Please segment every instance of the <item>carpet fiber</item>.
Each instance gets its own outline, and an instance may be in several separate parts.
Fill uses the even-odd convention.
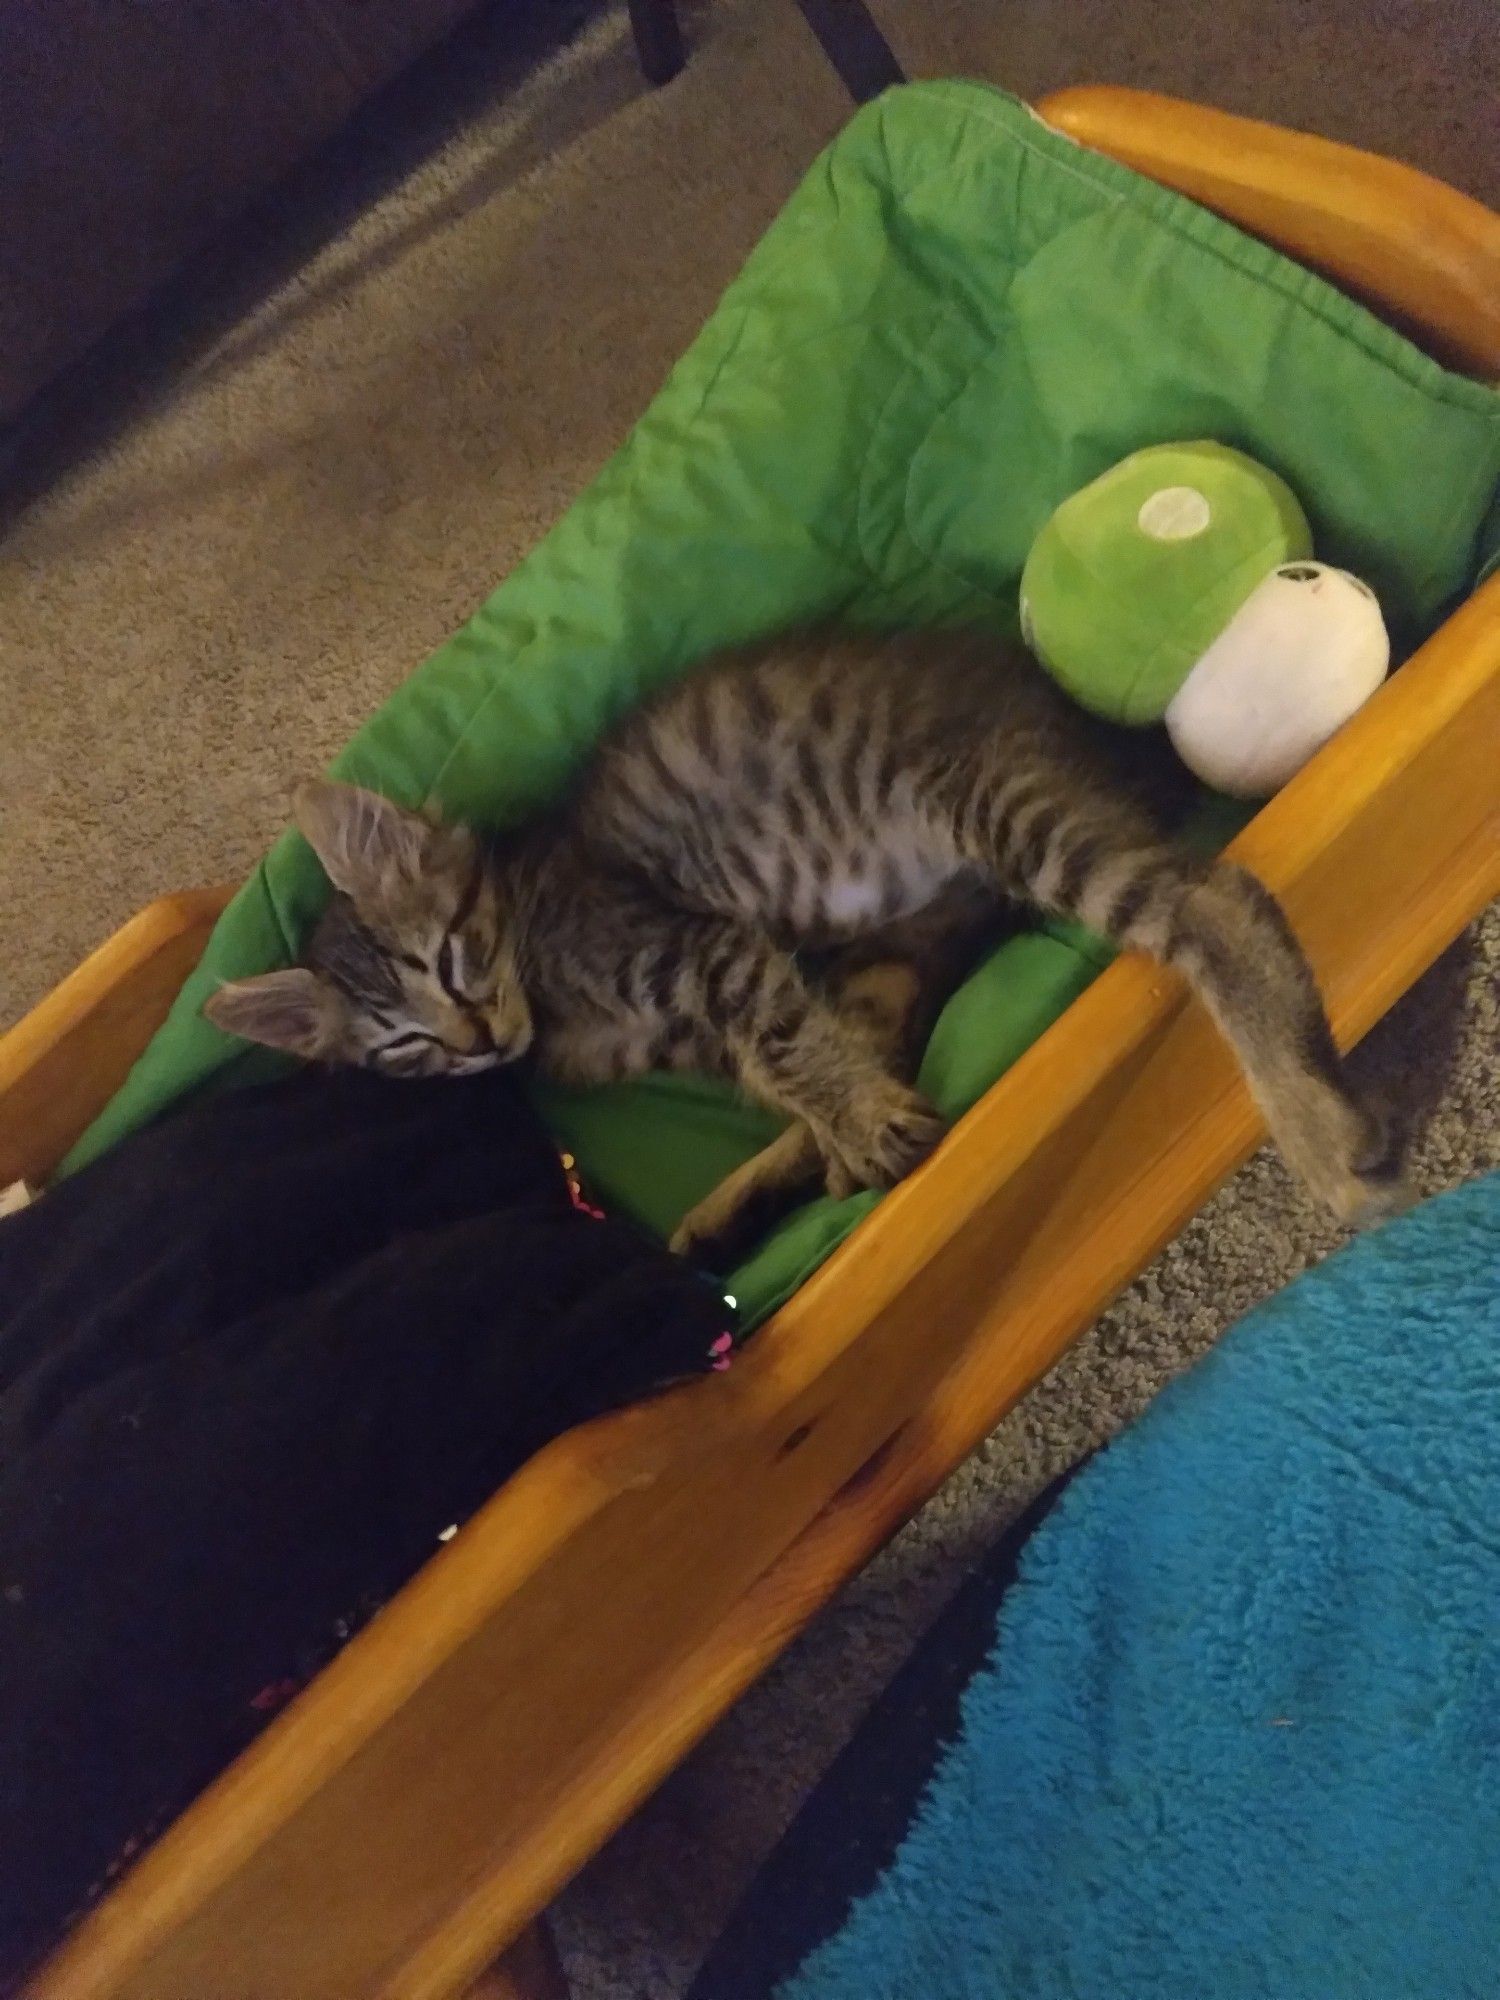
[[[197,266],[57,397],[12,458],[13,516],[0,555],[0,1019],[10,1020],[142,901],[167,888],[242,874],[283,820],[290,782],[326,757],[549,527],[616,445],[809,161],[847,115],[847,102],[792,7],[777,0],[711,0],[683,10],[694,52],[684,75],[659,95],[643,92],[619,11],[597,15],[561,53],[548,54],[557,26],[587,9],[534,1],[493,7]],[[591,1867],[561,1905],[561,1940],[580,2000],[676,2000],[734,1895],[876,1691],[985,1545],[1051,1475],[1127,1420],[1230,1321],[1334,1240],[1272,1160],[1259,1158],[1230,1185]],[[972,72],[1029,96],[1089,76],[1176,91],[1400,154],[1492,201],[1500,193],[1484,0],[1231,0],[1207,30],[1194,0],[1127,12],[1111,0],[876,0],[873,10],[912,75]],[[1500,926],[1491,918],[1366,1043],[1364,1062],[1432,1107],[1419,1172],[1432,1189],[1500,1160]]]

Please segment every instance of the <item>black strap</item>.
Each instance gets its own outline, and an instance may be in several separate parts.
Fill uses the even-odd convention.
[[[891,49],[862,0],[797,0],[798,6],[820,46],[856,104],[866,102],[889,87],[907,80]],[[640,63],[649,83],[662,84],[674,77],[682,66],[685,52],[674,0],[627,0]]]
[[[904,72],[862,0],[797,0],[798,6],[820,46],[854,100],[862,104],[889,87],[907,81]]]

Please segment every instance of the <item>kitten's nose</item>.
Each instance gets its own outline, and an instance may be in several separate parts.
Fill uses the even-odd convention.
[[[478,1015],[465,1014],[461,1021],[462,1046],[465,1054],[470,1055],[492,1054],[496,1052],[496,1043],[488,1024]]]
[[[529,1010],[524,1002],[512,997],[498,997],[484,1021],[489,1047],[497,1052],[502,1061],[509,1062],[526,1053],[534,1039],[534,1024]]]

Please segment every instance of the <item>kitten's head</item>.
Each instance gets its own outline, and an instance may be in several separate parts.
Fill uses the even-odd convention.
[[[517,969],[515,927],[480,841],[466,828],[438,824],[360,788],[315,779],[298,788],[295,820],[321,861],[337,893],[313,935],[303,965],[223,985],[204,1005],[205,1016],[226,1032],[307,1058],[362,1065],[396,1076],[464,1074],[519,1057],[533,1040],[533,1020]]]

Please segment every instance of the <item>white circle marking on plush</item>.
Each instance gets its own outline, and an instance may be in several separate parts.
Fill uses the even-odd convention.
[[[1150,539],[1168,542],[1191,539],[1205,531],[1210,525],[1212,512],[1209,502],[1201,491],[1186,485],[1179,485],[1160,489],[1145,500],[1138,512],[1137,525]]]

